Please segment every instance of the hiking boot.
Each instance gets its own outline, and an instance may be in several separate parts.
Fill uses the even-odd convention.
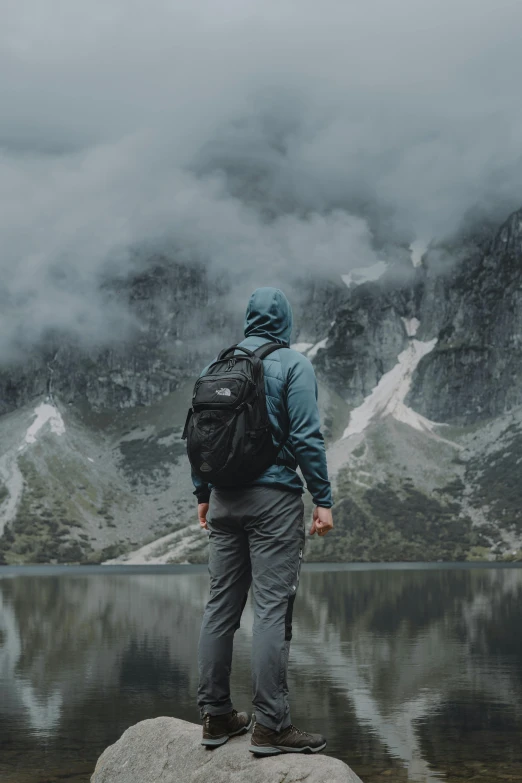
[[[326,746],[326,740],[321,735],[302,732],[292,725],[279,732],[274,731],[256,722],[252,736],[249,750],[256,755],[273,755],[283,753],[316,753],[322,751]]]
[[[251,728],[252,722],[251,717],[245,712],[238,712],[235,710],[224,715],[212,716],[208,714],[204,715],[202,745],[210,748],[219,746],[225,744],[230,737],[246,733]]]

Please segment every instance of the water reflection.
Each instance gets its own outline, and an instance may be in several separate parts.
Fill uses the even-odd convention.
[[[419,783],[480,775],[480,780],[522,779],[522,570],[513,569],[304,572],[296,608],[290,684],[294,697],[293,719],[328,734],[330,751],[350,763],[366,782],[383,779],[381,773],[392,770],[393,780]],[[71,774],[70,780],[87,780],[98,753],[128,726],[141,719],[166,714],[197,721],[194,697],[197,681],[195,655],[200,617],[208,587],[207,574],[193,571],[185,574],[25,576],[0,580],[0,775],[8,783],[33,783],[58,772]],[[237,643],[233,677],[236,704],[243,707],[249,703],[249,659],[251,608],[247,606]]]

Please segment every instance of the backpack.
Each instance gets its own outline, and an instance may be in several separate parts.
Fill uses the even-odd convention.
[[[244,485],[249,483],[277,461],[277,456],[282,446],[274,446],[266,402],[263,360],[274,351],[288,346],[272,343],[268,343],[254,351],[235,345],[223,351],[196,382],[182,438],[187,440],[187,454],[193,470],[201,479],[218,487],[231,487]]]

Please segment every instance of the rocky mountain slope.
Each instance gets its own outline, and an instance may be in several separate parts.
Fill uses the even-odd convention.
[[[522,211],[512,215],[497,231],[486,228],[419,252],[395,254],[401,261],[353,271],[340,279],[295,279],[291,287],[296,313],[296,344],[315,364],[320,383],[320,401],[336,493],[336,533],[309,547],[308,558],[374,560],[493,558],[518,557],[522,539],[520,464],[522,449]],[[119,347],[84,350],[55,335],[25,363],[0,370],[0,558],[7,562],[98,562],[118,558],[128,562],[165,562],[204,559],[206,538],[194,525],[193,498],[180,436],[193,375],[218,347],[240,337],[242,309],[231,303],[227,281],[213,281],[204,267],[188,267],[157,256],[143,273],[119,286],[112,294],[125,300],[137,325],[134,333]]]
[[[347,402],[354,405],[342,438],[330,448],[330,465],[337,478],[339,536],[344,543],[322,542],[313,553],[316,557],[368,559],[452,559],[492,557],[519,557],[522,528],[520,472],[522,436],[520,336],[522,332],[522,212],[517,212],[489,239],[486,235],[453,247],[431,247],[407,284],[395,282],[392,273],[353,289],[347,305],[339,311],[324,349],[315,361],[322,378],[333,380]]]

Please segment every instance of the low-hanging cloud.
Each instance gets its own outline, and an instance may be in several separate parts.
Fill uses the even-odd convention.
[[[133,273],[139,263],[136,248],[165,243],[184,261],[201,260],[217,271],[230,270],[241,285],[280,284],[291,273],[317,270],[336,274],[375,262],[387,246],[451,233],[471,210],[495,218],[522,204],[522,112],[518,92],[522,58],[517,33],[522,23],[522,7],[517,0],[438,0],[313,1],[309,0],[204,0],[191,4],[176,0],[67,0],[0,1],[0,106],[0,271],[3,281],[0,316],[0,359],[8,359],[51,329],[63,331],[92,344],[124,334],[131,316],[113,298],[109,306],[104,282]]]

